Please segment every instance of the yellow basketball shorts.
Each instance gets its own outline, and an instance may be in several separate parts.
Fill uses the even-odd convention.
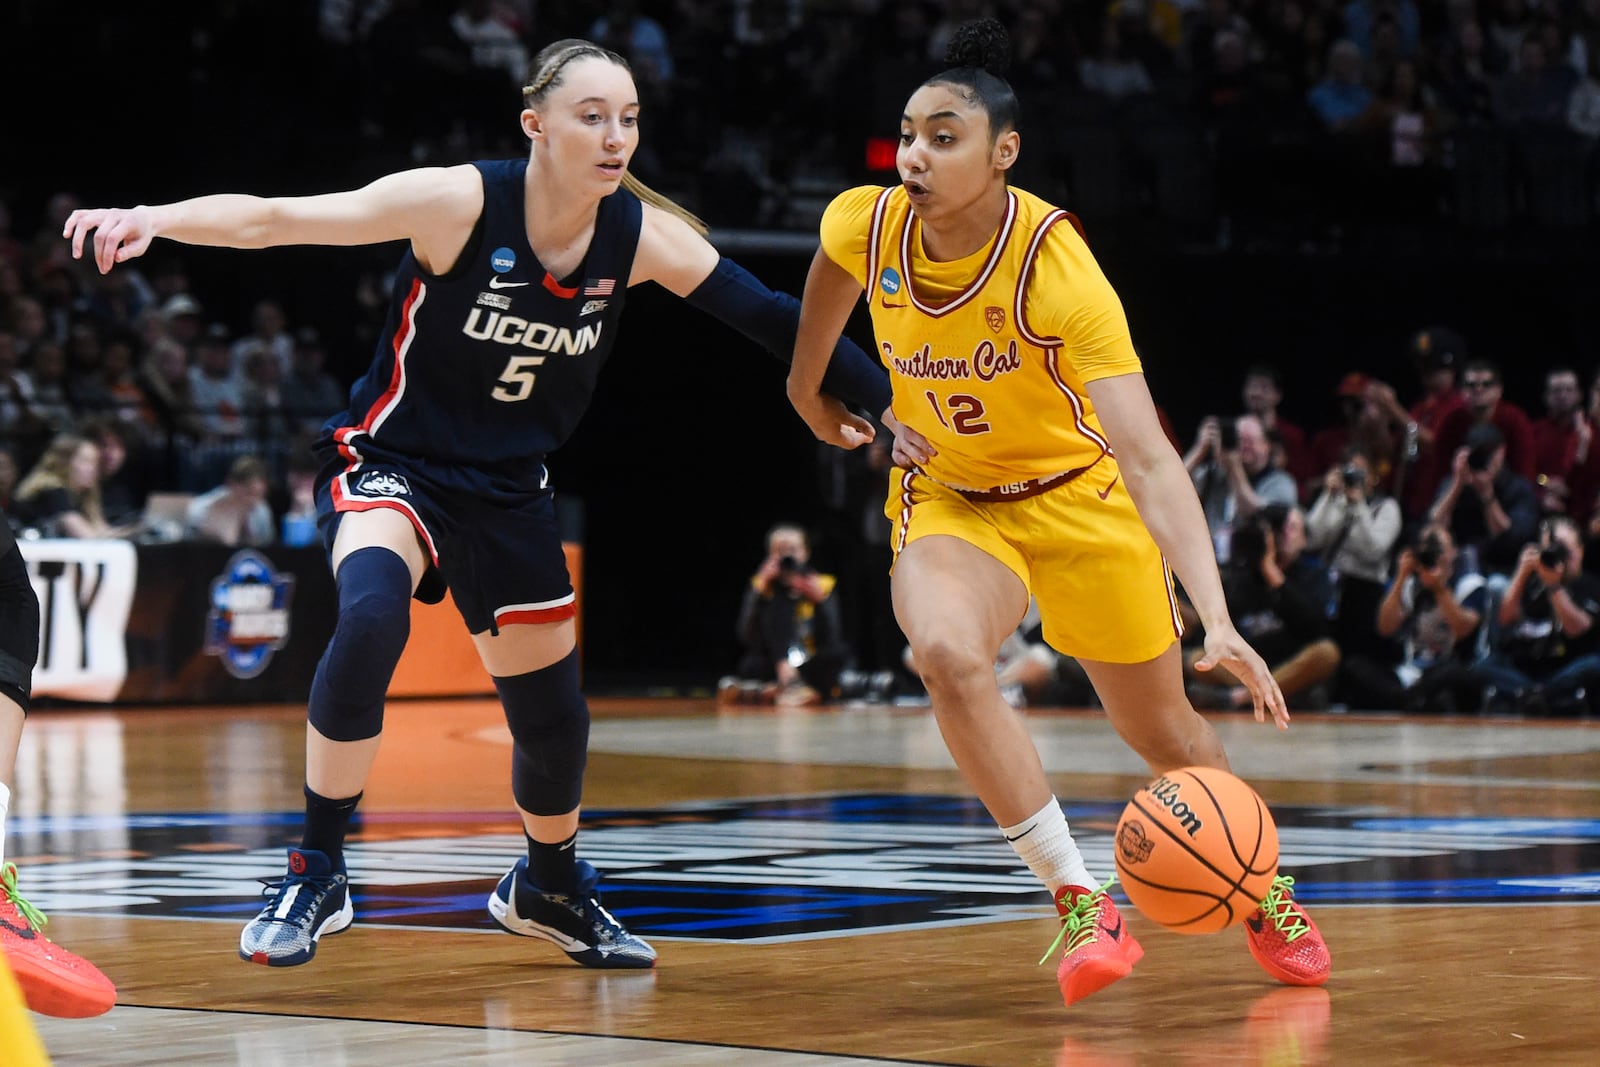
[[[1062,654],[1115,663],[1140,663],[1157,657],[1183,634],[1170,572],[1162,554],[1140,518],[1112,457],[1106,456],[1081,476],[1029,498],[988,503],[970,500],[959,491],[916,471],[894,470],[884,511],[893,525],[891,541],[896,555],[922,537],[945,535],[961,539],[994,557],[1014,572],[1040,606],[1045,641]]]

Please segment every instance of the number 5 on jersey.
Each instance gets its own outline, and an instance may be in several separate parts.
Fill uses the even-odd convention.
[[[926,390],[925,395],[939,420],[945,428],[964,435],[976,435],[990,432],[991,426],[983,418],[985,411],[984,406],[980,399],[969,394],[952,394],[942,402],[933,390]]]
[[[505,402],[515,402],[527,399],[531,394],[535,383],[536,375],[532,369],[542,364],[546,357],[542,356],[513,355],[509,358],[505,367],[498,379],[499,384],[490,392],[494,399]]]

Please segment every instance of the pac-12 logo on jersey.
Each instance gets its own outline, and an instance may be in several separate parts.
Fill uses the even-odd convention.
[[[880,276],[880,286],[884,293],[891,296],[895,295],[900,291],[902,284],[901,279],[897,271],[891,267],[885,267]]]
[[[405,495],[410,495],[411,491],[407,482],[403,476],[390,472],[378,470],[371,470],[363,473],[358,480],[355,489],[355,493],[391,497]]]
[[[514,251],[507,247],[502,246],[491,253],[491,265],[494,271],[500,274],[505,274],[515,267],[516,259]]]

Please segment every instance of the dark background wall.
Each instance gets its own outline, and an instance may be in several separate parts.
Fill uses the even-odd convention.
[[[1408,335],[1427,324],[1450,324],[1506,369],[1507,395],[1537,413],[1544,369],[1574,364],[1587,379],[1600,361],[1600,285],[1591,230],[1558,236],[1434,227],[1401,243],[1369,229],[1356,240],[1309,243],[1268,252],[1174,240],[1171,234],[1089,216],[1083,220],[1108,275],[1121,293],[1155,393],[1186,441],[1203,414],[1237,411],[1240,374],[1253,361],[1274,362],[1287,378],[1285,415],[1311,430],[1333,418],[1333,383],[1352,368],[1386,377],[1410,400],[1415,385],[1402,353]],[[309,3],[48,4],[14,0],[0,16],[0,86],[5,128],[0,137],[0,186],[22,235],[41,225],[46,198],[67,189],[89,204],[161,202],[206,192],[308,193],[356,185],[408,163],[403,148],[362,133],[348,85],[304,35]],[[781,518],[823,524],[814,444],[783,398],[781,365],[731,332],[652,287],[630,293],[631,315],[586,422],[551,464],[558,487],[585,505],[587,663],[596,684],[624,686],[645,678],[708,683],[735,661],[732,625],[743,582],[760,557],[763,530]],[[256,298],[278,296],[295,324],[314,323],[330,341],[333,371],[348,381],[371,356],[359,337],[358,279],[381,276],[399,249],[375,249],[181,250],[207,314],[242,327]],[[743,262],[775,287],[800,291],[806,254],[740,254]],[[724,222],[714,202],[695,205],[714,226]],[[506,99],[504,125],[514,132],[517,101]],[[819,545],[824,564],[842,546]]]

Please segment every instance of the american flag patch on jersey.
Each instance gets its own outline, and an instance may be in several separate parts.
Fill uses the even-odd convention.
[[[612,278],[591,279],[586,279],[581,295],[590,296],[609,296],[614,292],[616,281]]]

